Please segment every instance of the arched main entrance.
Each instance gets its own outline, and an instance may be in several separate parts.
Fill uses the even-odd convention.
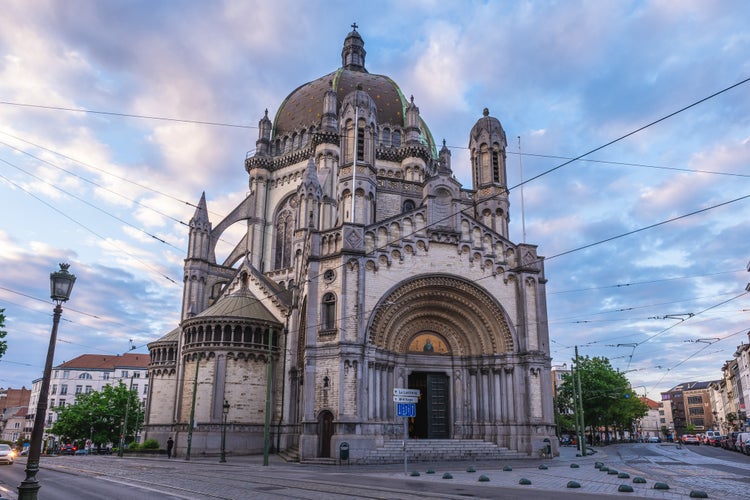
[[[498,432],[491,424],[510,414],[510,400],[503,396],[512,383],[511,376],[499,370],[516,348],[507,314],[494,297],[477,285],[461,277],[444,275],[417,276],[401,283],[383,297],[371,316],[369,334],[370,343],[382,349],[376,356],[370,381],[373,393],[370,399],[372,416],[381,417],[386,413],[377,401],[390,401],[387,385],[389,374],[384,368],[395,358],[396,368],[392,381],[393,387],[406,387],[420,390],[421,397],[416,408],[416,416],[410,419],[409,434],[414,439],[494,438]]]
[[[450,404],[449,377],[443,373],[414,372],[409,375],[408,384],[410,389],[420,389],[420,398],[416,406],[416,416],[410,420],[409,431],[409,437],[413,439],[450,439]]]

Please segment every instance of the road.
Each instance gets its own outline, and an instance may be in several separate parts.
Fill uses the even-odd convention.
[[[262,457],[228,457],[228,463],[219,464],[216,457],[197,457],[191,461],[148,458],[97,456],[44,457],[39,475],[41,500],[74,499],[251,499],[256,500],[294,498],[313,500],[355,498],[378,498],[411,500],[476,498],[506,500],[529,497],[541,500],[567,500],[618,495],[618,486],[631,483],[635,492],[626,494],[628,498],[688,499],[692,491],[705,491],[713,499],[747,498],[747,486],[750,481],[750,458],[736,453],[704,446],[678,449],[672,444],[628,444],[600,447],[593,456],[577,457],[573,448],[564,448],[560,457],[553,460],[532,459],[507,462],[487,462],[419,463],[409,464],[409,471],[420,471],[419,476],[406,475],[400,464],[377,466],[290,464],[273,455],[269,466],[262,466]],[[24,477],[25,459],[20,459],[14,466],[0,466],[0,491],[4,498],[15,499],[17,486]],[[631,474],[628,480],[604,473],[593,466],[599,461],[620,472]],[[666,482],[670,488],[667,492],[654,489],[656,482]],[[569,489],[565,486],[571,479],[580,483],[581,489]],[[632,484],[635,476],[647,478],[647,484]],[[532,485],[519,486],[520,478],[529,479]],[[487,482],[479,482],[479,476],[486,476]]]

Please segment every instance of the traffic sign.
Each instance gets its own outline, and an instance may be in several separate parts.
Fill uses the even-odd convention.
[[[393,401],[396,403],[408,403],[413,404],[418,402],[418,397],[414,396],[393,396]]]
[[[397,417],[416,417],[416,405],[407,403],[398,403],[397,406]]]
[[[418,389],[398,388],[394,388],[393,391],[393,395],[396,396],[404,396],[419,397],[420,395],[420,390]]]

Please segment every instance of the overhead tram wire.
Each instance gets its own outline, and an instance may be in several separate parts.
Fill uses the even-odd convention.
[[[110,319],[104,318],[95,314],[85,312],[68,306],[65,310],[68,311],[74,312],[80,315],[85,316],[101,321],[125,327],[131,327],[132,325]],[[47,304],[49,303],[49,299],[44,299],[40,298],[2,286],[0,286],[0,289],[20,296]],[[42,313],[42,312],[29,307],[15,304],[37,313]],[[61,320],[71,322],[69,319],[61,318]],[[45,313],[43,314],[50,315]]]
[[[591,150],[543,172],[524,181],[524,185],[531,182],[600,150],[623,140],[650,127],[668,119],[739,86],[750,82],[750,78],[745,79],[668,114]],[[750,194],[745,196],[706,208],[695,211],[685,215],[673,218],[632,231],[548,257],[543,258],[546,261],[626,236],[678,220],[722,206],[748,198]],[[473,203],[472,207],[460,210],[419,229],[422,230],[434,226],[465,212],[486,201],[494,199],[504,193],[499,193],[481,199]],[[387,249],[388,245],[401,241],[410,236],[416,234],[416,230],[395,240],[364,254],[368,256]],[[496,276],[493,274],[474,280],[474,282]],[[308,278],[308,282],[320,278],[321,274]],[[517,188],[522,184],[516,184],[506,190],[510,191]],[[270,300],[274,295],[262,299]],[[338,269],[342,268],[347,264],[341,264]],[[540,262],[541,258],[535,261]]]
[[[189,227],[189,224],[141,202],[123,195],[89,179],[21,149],[0,141],[1,144],[45,164],[62,171],[96,187],[126,200],[186,227]],[[13,135],[0,131],[3,134],[41,149],[48,152],[115,178],[131,184],[143,189],[168,198],[196,209],[197,205],[180,199],[171,195],[138,183],[96,167],[92,165],[66,155],[57,151],[34,143]],[[158,237],[153,236],[149,233],[142,229],[125,222],[132,227],[180,251],[185,250],[176,247]],[[107,213],[106,211],[88,202],[85,202],[93,208]],[[223,215],[209,210],[209,213],[223,218]],[[218,241],[229,244],[227,241],[220,238]],[[10,164],[11,166],[27,173],[14,165]],[[71,194],[65,191],[66,194]]]
[[[750,174],[746,174],[726,172],[711,171],[707,170],[672,167],[644,164],[606,160],[583,158],[579,160],[585,162],[606,164],[620,166],[627,166],[674,171],[689,173],[698,173],[714,175],[737,177],[746,178],[750,178]],[[524,156],[563,160],[573,160],[573,158],[563,156],[528,153],[519,153],[512,151],[508,151],[508,154],[519,154]]]
[[[121,193],[108,188],[87,178],[28,152],[22,149],[13,146],[0,140],[0,144],[52,167],[62,171],[102,190],[126,200],[144,208],[152,211],[163,217],[167,218],[181,225],[188,226],[188,224],[182,221],[138,201],[127,197]],[[65,156],[58,152],[45,148],[43,149],[54,154],[62,156],[73,161],[78,161]],[[90,167],[90,165],[86,165],[80,162],[77,163]],[[140,187],[137,183],[132,183]],[[115,177],[121,180],[121,178]],[[1,131],[0,133],[5,133]],[[40,147],[35,145],[35,147]]]
[[[257,129],[257,126],[243,125],[217,122],[182,119],[166,117],[132,114],[117,112],[103,111],[72,108],[35,104],[21,103],[6,101],[0,101],[0,105],[5,105],[23,107],[52,110],[61,111],[112,116],[152,120],[193,124],[215,126],[249,129]]]
[[[647,338],[642,341],[638,342],[638,346],[650,341],[654,338],[661,335],[666,332],[679,325],[706,312],[728,303],[749,294],[748,290],[743,292],[728,299],[713,305],[702,310],[685,319],[684,319],[665,329]]]
[[[719,294],[714,294],[707,296],[694,297],[683,299],[664,302],[649,303],[649,304],[605,310],[590,314],[584,315],[579,315],[560,318],[553,323],[558,323],[566,320],[570,320],[582,317],[586,317],[623,312],[627,312],[642,309],[658,307],[675,304],[683,304],[689,302],[715,298],[722,295],[728,295],[735,292],[727,292]],[[658,319],[651,317],[639,319],[639,320],[654,319]]]
[[[750,82],[750,77],[692,103],[636,129],[591,150],[543,172],[511,187],[507,188],[508,192],[581,159],[595,152],[621,141],[650,127],[668,119],[711,99],[741,85]],[[709,209],[705,209],[663,222],[605,240],[549,257],[544,258],[547,260],[580,250],[640,231],[695,214]],[[470,209],[466,208],[432,223],[421,230],[437,225]],[[484,202],[494,199],[504,193],[497,193],[473,202],[471,209]],[[400,241],[416,233],[414,230],[412,233],[402,236],[389,244]],[[387,244],[370,252],[382,251],[387,248]],[[724,203],[726,204],[746,198],[750,195]]]
[[[750,292],[745,291],[731,298],[711,306],[700,311],[698,313],[692,314],[686,318],[681,320],[649,337],[641,341],[636,343],[630,356],[632,360],[636,348],[673,329],[687,321],[710,310],[714,309],[720,306],[744,296]]]
[[[605,289],[610,288],[621,288],[646,284],[651,284],[678,280],[699,278],[715,276],[723,274],[731,274],[743,272],[746,272],[745,268],[732,271],[723,271],[714,273],[684,276],[636,282],[625,283],[610,285],[605,285],[594,287],[547,292],[547,295],[551,295],[568,293],[572,293]]]
[[[115,174],[86,162],[82,161],[55,150],[0,130],[0,133],[7,136],[56,155],[78,164],[97,171],[114,178],[138,187],[142,189],[170,199],[179,203],[187,205],[193,208],[198,208],[195,204],[181,199],[175,196]],[[46,160],[40,159],[33,155],[22,150],[9,146],[43,162],[47,163]],[[50,163],[50,165],[54,166],[59,169],[63,168]],[[183,221],[174,220],[177,222],[186,225]],[[154,209],[147,207],[157,213],[161,213]],[[88,180],[86,181],[96,185],[93,181]],[[215,215],[224,216],[212,212]],[[138,203],[134,200],[130,200],[136,203]]]
[[[654,388],[661,383],[661,381],[668,375],[672,375],[671,370],[675,369],[699,354],[709,347],[710,347],[728,338],[741,334],[746,333],[745,329],[738,331],[721,338],[718,340],[705,344],[704,347],[693,353],[687,357],[666,370],[663,376],[655,383]],[[709,355],[725,352],[725,349],[716,349],[705,354]]]
[[[508,192],[512,190],[542,177],[576,161],[581,160],[593,153],[623,140],[650,127],[700,104],[732,89],[748,82],[750,78],[745,79],[708,96],[638,128],[607,143],[566,161],[558,165],[509,188]],[[77,109],[16,103],[0,100],[0,104],[77,112],[81,112],[108,115],[138,118],[222,126],[227,126],[256,129],[257,127],[188,120],[110,112]],[[547,260],[588,248],[593,246],[677,220],[714,208],[750,197],[749,195],[743,197],[662,222],[617,236],[545,258]],[[427,227],[438,224],[468,210],[468,208],[459,211],[435,222]],[[480,203],[496,198],[500,193],[482,199],[472,204],[475,206]],[[374,249],[370,254],[385,249],[385,246]],[[174,280],[163,275],[167,279],[177,284]],[[310,280],[318,278],[320,276],[312,276]],[[410,235],[405,235],[398,239],[402,239]]]
[[[80,197],[62,189],[58,186],[47,181],[32,173],[25,170],[20,167],[0,158],[0,162],[4,163],[49,186],[54,189],[59,191],[110,217],[152,238],[181,252],[183,249],[179,248],[160,237],[149,232],[103,209]]]
[[[0,174],[0,178],[4,179],[8,182],[45,205],[72,222],[88,232],[99,238],[109,245],[126,255],[139,262],[149,269],[156,273],[165,279],[176,285],[180,284],[175,280],[163,273],[141,259],[133,255],[126,250],[121,248],[79,221],[65,213],[53,205],[32,193],[28,190],[2,174]]]
[[[632,131],[578,156],[570,159],[558,165],[507,189],[509,191],[517,188],[594,153],[672,117],[713,98],[750,81],[750,77],[727,87],[640,127]],[[100,114],[148,119],[217,125],[233,126],[245,128],[256,128],[258,127],[231,125],[214,122],[203,122],[170,118],[139,115],[132,115],[121,113],[65,108],[51,106],[33,105],[4,101],[0,101],[0,104],[35,107],[39,108],[81,112],[88,112]],[[546,258],[547,260],[580,250],[638,232],[634,231],[628,233]],[[431,227],[468,210],[467,208],[424,227]],[[474,202],[473,206],[493,199],[503,193],[498,193]],[[648,229],[664,223],[680,219],[676,218],[644,228],[640,230]],[[394,241],[399,241],[410,235],[405,235]],[[379,247],[372,252],[381,251],[384,247]],[[697,211],[684,217],[701,212]],[[738,201],[744,197],[731,201]],[[319,277],[315,276],[310,279]]]
[[[750,198],[750,194],[724,202],[718,204],[665,220],[624,233],[578,247],[556,254],[547,257],[539,258],[527,265],[537,263],[543,260],[547,262],[555,258],[570,254],[621,238],[663,225],[692,216],[717,208]],[[476,279],[475,281],[486,279],[495,275],[491,275]],[[512,271],[513,269],[508,270]]]

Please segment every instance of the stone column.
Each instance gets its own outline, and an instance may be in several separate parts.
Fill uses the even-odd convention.
[[[468,388],[470,396],[470,413],[469,417],[473,425],[477,420],[477,395],[478,391],[477,386],[477,368],[469,368],[469,381]]]
[[[375,387],[374,362],[368,362],[367,369],[368,387],[367,385],[368,399],[368,405],[367,414],[368,420],[373,420],[375,417],[375,410],[376,406],[375,399]]]

